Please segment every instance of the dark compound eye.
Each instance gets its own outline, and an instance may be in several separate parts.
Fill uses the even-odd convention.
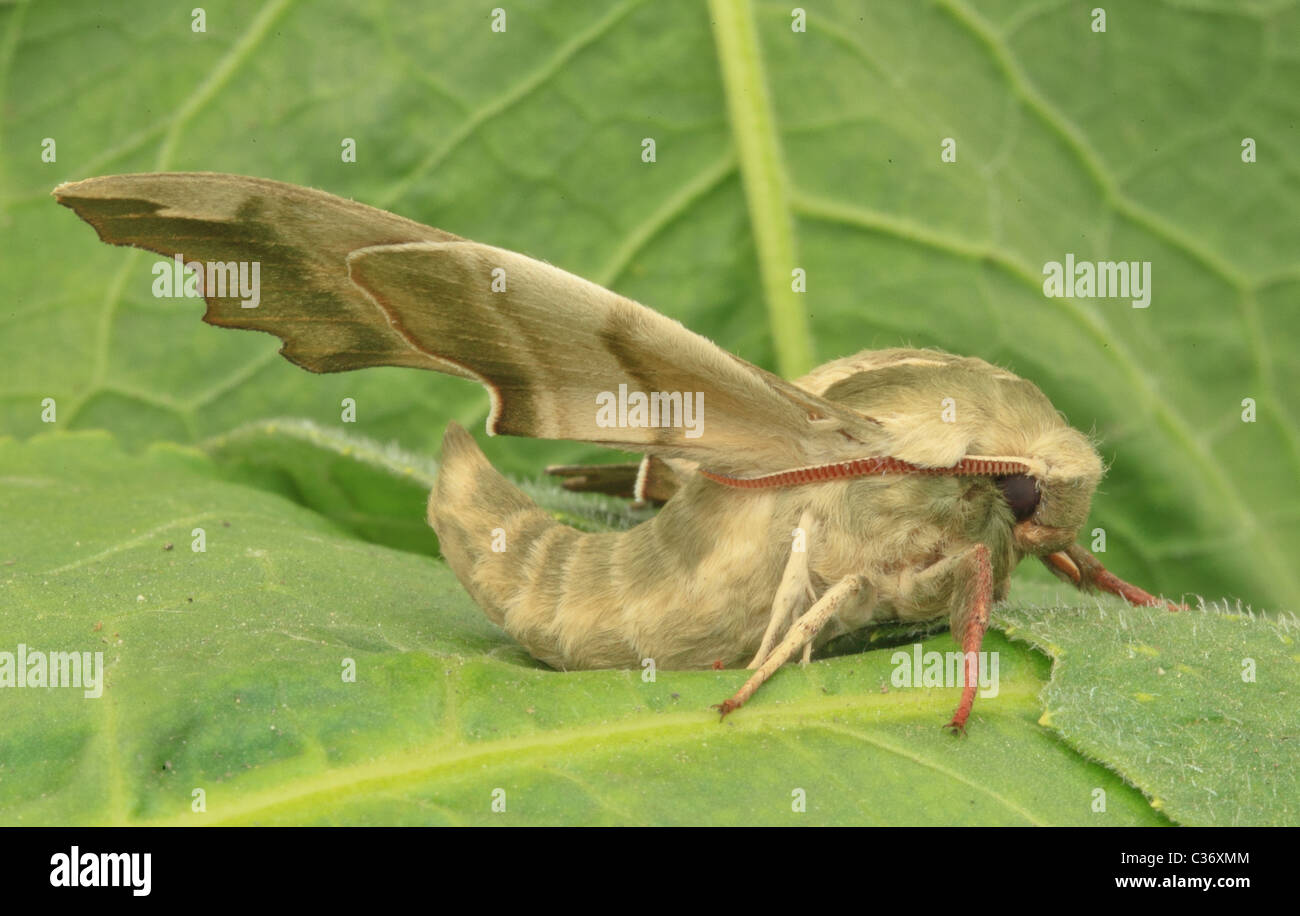
[[[1023,521],[1031,517],[1039,504],[1040,496],[1034,479],[1026,475],[1015,475],[995,478],[1017,522]]]

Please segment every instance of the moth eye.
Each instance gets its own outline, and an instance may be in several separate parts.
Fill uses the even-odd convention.
[[[1026,475],[1016,475],[995,478],[1002,491],[1004,498],[1011,509],[1016,520],[1023,521],[1031,517],[1039,504],[1040,494],[1033,478]]]

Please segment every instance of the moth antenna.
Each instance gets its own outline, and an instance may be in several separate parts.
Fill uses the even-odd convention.
[[[926,476],[997,476],[1025,474],[1031,469],[1026,463],[1007,460],[975,457],[963,459],[953,466],[936,468],[919,466],[890,456],[880,456],[787,470],[754,477],[737,477],[715,473],[701,468],[699,474],[729,488],[760,489],[798,485],[882,474],[914,474]]]

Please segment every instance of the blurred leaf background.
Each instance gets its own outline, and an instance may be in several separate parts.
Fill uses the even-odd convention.
[[[201,447],[217,460],[204,474],[238,477],[317,510],[355,536],[410,550],[435,550],[418,504],[390,496],[372,475],[336,470],[337,452],[277,457],[262,467],[245,442],[266,418],[297,417],[433,458],[448,419],[481,431],[487,396],[464,381],[397,369],[311,376],[276,357],[277,339],[204,326],[201,302],[153,298],[149,255],[106,246],[48,195],[56,183],[100,174],[171,169],[243,173],[313,186],[565,267],[676,318],[744,358],[787,375],[867,347],[934,346],[995,361],[1036,382],[1076,427],[1096,433],[1110,468],[1091,517],[1107,534],[1107,565],[1153,591],[1239,599],[1260,610],[1300,607],[1300,438],[1297,427],[1300,162],[1297,158],[1300,12],[1287,2],[1112,3],[1105,33],[1092,31],[1091,3],[993,0],[805,4],[807,31],[792,31],[791,5],[672,2],[506,4],[507,31],[491,31],[493,3],[303,2],[208,2],[205,33],[191,32],[191,3],[17,3],[0,8],[0,245],[0,433],[21,442],[42,432],[41,399],[56,399],[59,430],[108,432],[128,455],[173,443]],[[1043,264],[1066,257],[1152,261],[1153,298],[1145,311],[1119,299],[1046,299],[1041,290]],[[546,462],[605,460],[608,454],[576,445],[478,437],[498,468],[529,478]],[[807,293],[795,294],[782,281],[795,266],[807,271]],[[339,403],[355,397],[358,423],[342,430]],[[16,538],[17,522],[0,488],[0,520]],[[356,139],[357,162],[341,162],[342,138]],[[957,162],[940,162],[943,139],[956,139]],[[1258,163],[1241,161],[1245,137],[1258,143]],[[1258,422],[1242,422],[1243,398],[1256,400]],[[41,161],[43,139],[57,141],[57,162]],[[642,139],[655,139],[656,162],[642,162]]]

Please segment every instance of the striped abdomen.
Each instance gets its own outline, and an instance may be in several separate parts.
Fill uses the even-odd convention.
[[[719,659],[727,666],[743,665],[759,644],[781,569],[782,540],[770,538],[771,500],[755,496],[741,512],[719,513],[702,500],[673,499],[654,519],[623,533],[584,533],[559,523],[492,468],[467,432],[452,423],[443,440],[442,464],[427,510],[448,564],[485,613],[537,658],[557,668],[637,668],[646,657],[665,669],[707,667]]]

